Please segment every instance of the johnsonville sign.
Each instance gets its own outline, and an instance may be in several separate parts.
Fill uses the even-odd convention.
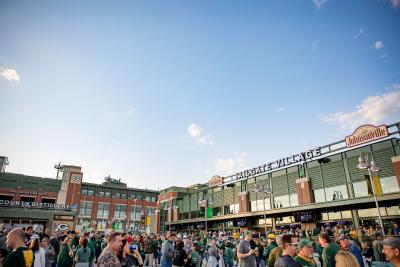
[[[209,181],[208,185],[209,183],[209,187],[211,187],[221,185],[224,183],[224,178],[217,175],[216,175]]]
[[[352,135],[346,137],[345,142],[346,140],[346,147],[350,148],[356,146],[376,140],[389,136],[389,133],[386,125],[376,126],[378,127],[371,125],[364,125],[359,127],[354,131]]]
[[[69,210],[72,208],[71,205],[59,204],[48,203],[36,202],[16,201],[6,200],[0,200],[0,207],[17,208],[33,208],[52,209],[65,210]]]
[[[306,151],[302,153],[296,154],[289,157],[282,158],[275,161],[264,164],[257,167],[240,172],[237,173],[235,179],[236,180],[248,178],[256,175],[260,175],[272,170],[281,168],[290,165],[301,162],[305,162],[305,161],[321,155],[321,148],[319,147],[314,149]]]

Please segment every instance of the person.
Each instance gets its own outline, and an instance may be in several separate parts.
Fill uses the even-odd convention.
[[[274,248],[278,247],[278,245],[276,241],[276,235],[271,233],[267,235],[267,239],[268,245],[264,248],[263,253],[263,254],[265,261],[265,265],[268,266],[268,262],[269,256],[271,252]]]
[[[184,243],[182,240],[178,240],[176,243],[176,247],[174,251],[173,250],[172,265],[174,267],[183,267],[185,264],[185,260],[187,259],[187,255],[184,249]]]
[[[331,242],[330,236],[326,233],[325,232],[321,232],[318,236],[318,240],[321,246],[322,248],[323,246],[322,255],[323,267],[334,267],[335,265],[335,256],[336,254],[340,249],[339,245],[334,242]]]
[[[350,239],[346,236],[343,236],[339,238],[339,242],[341,247],[344,251],[348,251],[353,254],[356,258],[359,264],[359,266],[364,266],[364,261],[362,256],[361,251],[359,247],[351,243]]]
[[[91,254],[92,253],[90,248],[88,246],[88,239],[85,237],[84,237],[79,240],[79,248],[76,253],[75,258],[75,263],[76,261],[75,267],[89,267],[89,263]]]
[[[299,242],[298,247],[299,251],[297,255],[297,256],[294,257],[294,260],[304,267],[317,267],[317,265],[314,259],[313,254],[313,242],[310,241],[305,239],[301,239]]]
[[[55,255],[55,251],[53,247],[48,243],[50,243],[48,238],[44,237],[41,242],[41,244],[45,252],[45,266],[47,267],[51,267],[54,261]]]
[[[3,267],[4,261],[8,253],[8,250],[4,248],[0,248],[0,267]]]
[[[216,240],[214,237],[210,242],[210,247],[209,247],[207,252],[209,257],[207,263],[207,267],[216,267],[218,264],[219,259],[219,255],[218,250],[216,246]]]
[[[72,238],[68,236],[66,237],[65,237],[62,243],[59,254],[58,253],[57,263],[57,267],[72,267],[73,265],[73,260],[74,252],[71,247],[72,242]]]
[[[147,266],[152,267],[153,265],[153,257],[156,250],[155,242],[151,235],[149,235],[145,238],[144,243],[145,262],[144,265]]]
[[[268,267],[273,267],[275,263],[277,258],[281,257],[283,252],[282,243],[282,235],[278,235],[277,237],[276,235],[276,242],[278,246],[272,249],[270,252],[268,259]]]
[[[174,243],[177,237],[175,233],[170,233],[167,238],[162,245],[161,252],[161,267],[172,267],[172,260],[174,248]]]
[[[31,238],[31,237],[33,233],[33,227],[34,226],[30,225],[26,227],[24,235],[24,241],[26,246],[28,247],[30,246]]]
[[[286,234],[282,236],[282,247],[283,249],[282,256],[277,259],[274,265],[274,267],[301,267],[301,265],[292,258],[296,255],[296,250],[298,243],[298,237],[292,234]]]
[[[228,267],[233,267],[234,265],[234,253],[231,246],[233,245],[228,241],[226,244],[225,253],[225,266]]]
[[[137,249],[137,247],[131,247],[130,243],[129,243],[128,239],[123,239],[122,242],[121,249],[118,254],[118,258],[122,266],[129,267],[133,267],[143,265],[143,261]]]
[[[121,267],[121,264],[117,257],[118,252],[122,245],[122,240],[121,233],[115,232],[114,232],[110,234],[109,238],[109,242],[108,244],[102,252],[98,259],[98,267],[107,267],[111,266],[116,267]]]
[[[60,243],[59,238],[57,233],[54,233],[50,239],[50,243],[49,241],[50,246],[54,248],[55,255],[54,256],[54,260],[52,264],[52,267],[56,267],[57,259],[60,249]]]
[[[360,267],[360,266],[355,256],[351,253],[347,251],[338,251],[335,255],[335,266],[338,267]]]
[[[243,267],[256,267],[256,262],[255,258],[256,254],[255,247],[251,247],[250,242],[252,239],[252,235],[250,231],[247,231],[243,240],[239,243],[237,252],[237,256],[239,260],[243,262]]]
[[[44,248],[41,247],[39,243],[39,238],[38,236],[32,239],[31,243],[30,249],[34,252],[34,267],[45,267],[45,252]]]
[[[392,265],[396,267],[400,267],[400,237],[388,237],[382,242],[383,246],[383,252],[387,261],[391,263]]]
[[[397,222],[396,221],[393,225],[392,234],[395,236],[399,236],[400,234],[400,228]]]
[[[5,267],[24,267],[28,266],[32,267],[34,262],[34,255],[33,251],[26,246],[24,240],[25,240],[24,231],[20,228],[15,228],[8,233],[7,236],[6,244],[10,252],[5,259],[3,265]]]
[[[371,241],[367,240],[367,241],[362,242],[362,250],[363,248],[362,254],[364,258],[367,262],[372,263],[374,256],[374,252],[373,250]]]

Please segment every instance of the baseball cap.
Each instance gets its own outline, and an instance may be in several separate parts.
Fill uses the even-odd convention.
[[[249,231],[246,231],[245,234],[245,236],[250,235],[251,235],[253,234]]]
[[[337,240],[337,241],[346,240],[350,240],[350,238],[349,237],[345,235],[341,235]]]
[[[276,239],[276,235],[271,233],[272,234],[268,234],[267,238],[270,239]]]
[[[175,233],[171,233],[167,236],[170,237],[177,237],[177,236]]]
[[[389,246],[393,248],[398,248],[399,250],[400,246],[400,238],[398,237],[389,237],[380,242],[379,243],[383,245]]]
[[[306,239],[300,239],[298,243],[298,248],[300,249],[307,246],[310,247],[312,247],[313,244],[314,243]]]

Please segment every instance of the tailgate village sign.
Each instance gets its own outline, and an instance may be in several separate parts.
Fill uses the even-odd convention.
[[[304,161],[321,155],[321,148],[319,147],[314,149],[306,151],[306,152],[279,159],[275,161],[265,164],[261,165],[257,167],[240,172],[237,173],[235,179],[233,180],[237,180],[251,177],[252,176],[262,174],[269,171],[289,165],[300,162],[304,162]]]

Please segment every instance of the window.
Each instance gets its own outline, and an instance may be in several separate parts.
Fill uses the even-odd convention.
[[[13,197],[14,196],[8,195],[0,195],[0,200],[6,201],[5,200],[11,201]]]
[[[121,193],[121,198],[124,199],[128,198],[127,197],[127,195],[123,193],[122,195]]]
[[[98,208],[97,217],[100,218],[105,218],[105,219],[109,217],[109,208],[110,204],[108,203],[98,203]]]
[[[298,206],[298,195],[296,194],[291,194],[290,197],[290,206]]]
[[[56,200],[55,199],[43,198],[42,198],[41,202],[44,203],[55,204]]]
[[[395,176],[391,176],[391,177],[380,178],[380,181],[383,195],[384,194],[391,193],[400,191],[399,190],[399,185]]]
[[[88,194],[89,196],[93,196],[94,195],[94,191],[92,190],[88,190]]]
[[[359,181],[361,182],[357,182],[353,183],[353,188],[354,194],[356,198],[359,197],[364,197],[369,195],[368,192],[368,186],[366,181]]]
[[[341,186],[337,186],[326,188],[325,187],[326,197],[327,201],[333,201],[345,199],[348,199],[348,194],[346,185],[339,185]]]
[[[81,194],[83,195],[87,195],[88,193],[88,191],[84,189],[83,189]]]
[[[107,220],[105,219],[99,219],[97,224],[98,230],[105,230],[107,227]]]
[[[29,202],[34,202],[35,201],[35,197],[22,197],[21,196],[20,201]]]
[[[81,201],[80,206],[80,216],[91,216],[92,211],[92,207],[93,203],[88,201]]]
[[[150,202],[151,201],[151,197],[150,196],[146,196],[146,201]]]
[[[99,192],[98,193],[99,198],[100,197],[104,197],[105,195],[105,193],[101,191]]]
[[[130,218],[131,220],[135,220],[139,221],[140,219],[140,206],[132,206],[131,209],[131,214]]]
[[[392,207],[387,207],[387,212],[389,216],[399,216],[400,214],[400,207],[398,206],[390,206]]]
[[[115,198],[120,198],[121,194],[120,196],[120,193],[115,193]]]
[[[317,190],[312,190],[314,191],[314,195],[315,203],[321,203],[326,201],[325,196],[325,194],[324,189],[315,189]]]
[[[126,215],[126,206],[124,205],[116,205],[115,207],[114,218],[123,219],[125,219]]]
[[[111,193],[109,192],[105,192],[105,197],[111,197]]]
[[[151,201],[154,202],[156,202],[156,197],[154,195],[152,198],[151,196]]]
[[[289,207],[290,205],[289,200],[289,196],[287,195],[283,196],[275,197],[274,200],[274,208],[280,208]]]
[[[373,217],[378,217],[378,210],[375,208],[370,208],[368,209],[362,209],[358,210],[358,214],[360,218]],[[380,207],[380,212],[382,216],[386,216],[386,209],[384,207]]]

